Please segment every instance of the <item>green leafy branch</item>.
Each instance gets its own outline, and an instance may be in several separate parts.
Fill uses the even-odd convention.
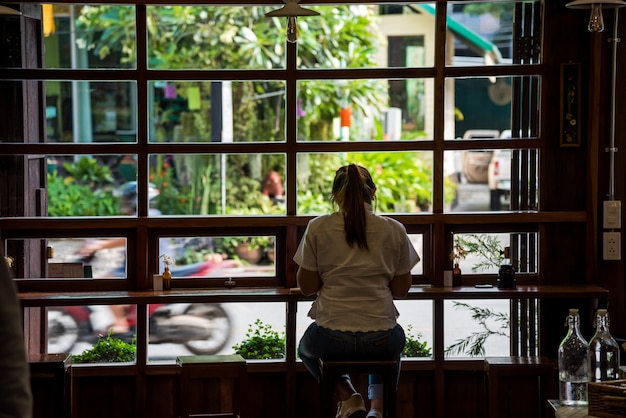
[[[453,301],[454,309],[465,309],[471,312],[471,317],[483,328],[480,332],[475,332],[463,339],[458,340],[450,346],[445,349],[444,355],[452,355],[465,353],[472,357],[485,356],[485,341],[490,337],[494,335],[499,335],[509,338],[509,333],[510,319],[508,313],[498,312],[488,308],[484,308],[473,306],[463,302]],[[489,319],[500,326],[494,327],[490,326]]]

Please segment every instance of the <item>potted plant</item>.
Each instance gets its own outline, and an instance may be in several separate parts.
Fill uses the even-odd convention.
[[[97,343],[90,348],[85,350],[80,354],[72,356],[72,363],[101,363],[124,362],[134,362],[136,357],[136,345],[134,335],[130,343],[118,338],[112,338],[112,331],[111,329],[106,337],[99,335]]]
[[[235,353],[240,355],[246,359],[279,359],[285,357],[285,336],[284,332],[280,333],[272,329],[271,325],[264,323],[258,318],[254,323],[249,325],[246,335],[246,339],[232,347],[235,351]]]
[[[402,357],[432,357],[432,350],[427,346],[427,342],[422,340],[422,334],[418,332],[413,336],[412,329],[413,331],[412,325],[408,325],[406,331],[406,341],[405,346],[403,350]]]
[[[274,248],[274,244],[273,237],[263,236],[235,236],[231,237],[224,237],[220,238],[219,243],[224,254],[225,254],[230,258],[243,260],[251,264],[256,264],[271,251],[273,252]]]

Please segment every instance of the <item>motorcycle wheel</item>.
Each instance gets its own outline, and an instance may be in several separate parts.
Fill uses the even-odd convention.
[[[47,352],[52,353],[63,353],[70,352],[79,338],[79,328],[75,319],[69,314],[61,310],[53,309],[49,309],[47,314],[48,318],[48,343]]]
[[[186,348],[195,354],[200,355],[211,355],[220,352],[225,346],[230,336],[231,324],[230,319],[225,311],[220,305],[214,304],[191,304],[184,314],[189,315],[193,315],[203,317],[211,320],[212,332],[209,338],[202,340],[189,340],[184,344]]]

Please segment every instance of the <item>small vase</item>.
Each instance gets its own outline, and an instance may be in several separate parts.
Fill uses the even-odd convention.
[[[458,287],[456,286],[461,286],[462,273],[458,263],[454,263],[453,276],[453,286]]]
[[[163,290],[170,290],[171,288],[171,277],[172,279],[171,273],[168,266],[166,265],[162,276],[162,280]]]

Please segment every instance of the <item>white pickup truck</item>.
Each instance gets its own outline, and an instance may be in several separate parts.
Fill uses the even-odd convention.
[[[511,164],[511,149],[497,149],[495,150],[468,150],[460,152],[460,159],[459,180],[464,183],[487,184],[490,192],[490,210],[495,211],[502,210],[504,206],[510,206]],[[486,139],[511,138],[511,130],[504,130],[501,132],[497,130],[468,130],[463,134],[463,139]]]

